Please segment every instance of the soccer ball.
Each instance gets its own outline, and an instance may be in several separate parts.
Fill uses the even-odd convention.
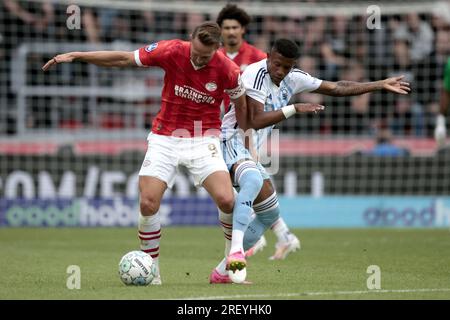
[[[229,270],[228,273],[229,277],[233,283],[243,283],[245,280],[247,275],[246,268],[241,269],[243,270],[237,270],[233,271]]]
[[[150,284],[156,275],[157,274],[156,267],[151,256],[141,251],[131,251],[124,255],[121,259],[119,263],[119,267],[118,272],[121,280],[124,284],[129,285],[133,285],[144,286]]]

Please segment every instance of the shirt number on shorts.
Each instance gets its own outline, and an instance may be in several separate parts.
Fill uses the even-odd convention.
[[[211,152],[211,156],[213,157],[217,157],[218,154],[216,146],[214,144],[210,144],[209,143],[208,148]]]

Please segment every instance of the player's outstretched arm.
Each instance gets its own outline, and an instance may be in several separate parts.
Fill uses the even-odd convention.
[[[90,52],[71,52],[58,55],[49,60],[42,68],[43,71],[47,71],[51,66],[61,63],[69,63],[73,61],[81,61],[94,64],[99,66],[106,67],[126,67],[137,66],[134,57],[134,52],[118,51],[94,51]]]
[[[256,130],[270,126],[282,121],[296,114],[311,113],[317,113],[324,110],[324,106],[318,104],[308,103],[297,103],[292,105],[286,106],[278,110],[271,111],[265,112],[263,104],[252,98],[247,95],[247,101],[248,117],[247,122],[249,127]]]
[[[402,80],[404,76],[400,76],[396,77],[393,77],[382,80],[371,82],[362,83],[358,82],[348,81],[343,80],[337,82],[323,81],[317,90],[311,92],[318,93],[333,96],[349,96],[358,95],[379,90],[386,90],[394,93],[401,94],[408,94],[410,91],[410,84]]]

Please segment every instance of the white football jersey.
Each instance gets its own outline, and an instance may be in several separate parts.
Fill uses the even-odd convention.
[[[274,111],[286,106],[293,95],[303,92],[310,92],[316,90],[321,85],[322,81],[297,68],[293,68],[278,86],[273,83],[267,69],[267,58],[248,66],[242,74],[242,79],[247,93],[245,94],[264,105],[264,111]],[[225,115],[222,122],[222,137],[227,140],[235,137],[238,129],[235,113],[234,105],[233,104]],[[270,134],[274,126],[273,125],[257,130],[254,136],[254,147],[258,150]]]

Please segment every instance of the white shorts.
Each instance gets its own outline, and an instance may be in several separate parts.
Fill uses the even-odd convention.
[[[170,189],[173,185],[178,169],[180,165],[185,166],[194,179],[195,186],[200,186],[209,175],[215,172],[220,171],[228,172],[227,167],[223,159],[221,151],[219,138],[211,136],[204,137],[184,138],[154,134],[150,133],[147,138],[148,142],[148,148],[138,176],[148,176],[155,177],[165,182]]]

